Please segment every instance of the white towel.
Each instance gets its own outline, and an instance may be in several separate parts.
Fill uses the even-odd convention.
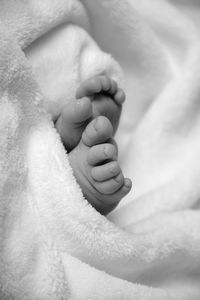
[[[72,0],[38,1],[2,0],[0,4],[0,138],[0,299],[28,300],[69,299],[133,299],[143,300],[162,299],[200,300],[200,232],[199,193],[200,168],[198,162],[200,144],[198,140],[199,126],[199,68],[200,54],[198,13],[200,9],[199,1],[186,1],[145,0],[103,0],[99,1],[89,0],[78,1]],[[120,69],[111,56],[105,53],[110,53],[121,65],[125,75],[127,99],[117,137],[121,154],[120,159],[126,175],[133,178],[133,190],[115,211],[110,214],[109,220],[95,211],[84,198],[72,174],[67,155],[44,107],[55,112],[55,97],[65,102],[65,76],[67,85],[73,80],[73,89],[66,93],[67,99],[73,97],[76,86],[84,79],[100,72],[106,72],[120,80]],[[60,61],[55,64],[48,79],[44,60],[54,62],[53,53],[56,59],[63,57],[63,69],[60,78],[56,77],[56,67]],[[98,55],[98,64],[93,68],[94,55],[82,56],[81,44],[86,42],[86,50]],[[70,77],[68,65],[77,67],[74,78]],[[72,48],[68,50],[69,35],[73,40]],[[73,48],[78,53],[75,59]]]

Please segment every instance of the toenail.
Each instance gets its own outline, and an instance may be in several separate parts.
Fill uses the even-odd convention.
[[[125,186],[128,190],[129,189],[132,187],[132,181],[128,178],[127,178],[124,180]]]
[[[110,172],[115,175],[116,175],[116,173],[118,170],[118,164],[116,163],[114,163],[110,165]],[[116,181],[117,181],[117,180],[116,179]]]

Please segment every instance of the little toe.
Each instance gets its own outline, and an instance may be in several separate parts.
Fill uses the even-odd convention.
[[[89,147],[91,147],[95,145],[104,143],[112,136],[113,132],[113,128],[110,122],[107,118],[103,116],[99,116],[90,122],[87,126],[82,135],[82,142]]]
[[[124,181],[124,183],[119,190],[118,190],[112,194],[108,195],[111,197],[112,197],[112,202],[114,205],[114,203],[118,204],[122,198],[124,198],[130,191],[132,187],[132,182],[129,178],[125,178]]]
[[[132,185],[132,183],[130,179],[129,178],[125,178],[124,181],[124,183],[118,191],[106,197],[109,197],[107,204],[108,205],[104,205],[103,210],[104,208],[103,212],[104,214],[108,214],[110,212],[114,209],[116,208],[116,207],[123,198],[130,192]]]
[[[114,193],[120,189],[124,184],[124,178],[122,172],[121,172],[115,177],[113,177],[113,178],[103,182],[95,182],[95,188],[101,193],[105,195],[109,195]]]
[[[120,87],[115,94],[114,97],[114,99],[116,102],[117,103],[120,105],[124,103],[126,96],[124,92]]]
[[[102,144],[91,147],[88,152],[88,163],[93,166],[97,165],[105,161],[110,160],[116,160],[117,158],[117,146],[111,141],[109,141],[109,143]]]
[[[97,208],[101,214],[106,215],[116,208],[116,207],[123,198],[124,197],[130,192],[132,185],[132,183],[130,179],[126,178],[124,179],[124,183],[119,190],[118,190],[112,194],[108,195],[105,195],[104,197],[98,206]]]

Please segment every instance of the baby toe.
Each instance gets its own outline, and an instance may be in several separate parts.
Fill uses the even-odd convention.
[[[97,165],[107,160],[115,160],[117,157],[117,147],[113,144],[109,143],[105,143],[105,144],[96,145],[90,148],[88,152],[88,163],[93,166]]]
[[[121,170],[117,161],[112,161],[100,166],[99,166],[92,168],[91,173],[92,178],[96,181],[98,181],[100,182],[108,180],[114,177],[115,177],[120,174]]]
[[[103,91],[108,92],[110,88],[111,84],[111,81],[109,77],[104,75],[103,75],[100,77],[102,88]]]
[[[124,184],[122,185],[120,189],[113,193],[114,194],[105,195],[103,199],[103,203],[102,201],[100,206],[99,204],[99,210],[102,214],[106,215],[116,208],[116,207],[122,199],[124,197],[129,193],[132,186],[132,183],[130,179],[126,178],[124,180]]]
[[[115,94],[114,97],[115,101],[120,105],[123,104],[126,98],[126,96],[124,92],[120,87]]]
[[[116,93],[118,89],[118,84],[117,86],[116,80],[115,82],[112,78],[111,80],[109,92],[112,96],[113,95]]]
[[[73,118],[73,121],[74,125],[81,126],[83,122],[85,122],[91,118],[92,116],[92,104],[89,98],[83,98],[75,101],[74,109],[72,113],[71,118]]]
[[[83,133],[82,138],[83,143],[89,147],[91,147],[95,145],[104,143],[112,136],[113,132],[113,128],[110,122],[106,117],[100,116],[91,121],[87,126]]]
[[[125,178],[124,181],[124,183],[119,190],[112,195],[113,199],[118,202],[129,193],[132,187],[132,182],[129,178]]]
[[[121,188],[121,187],[124,183],[124,178],[122,172],[115,177],[113,177],[113,178],[103,182],[96,182],[95,184],[95,188],[101,193],[105,195],[109,195],[114,193]]]

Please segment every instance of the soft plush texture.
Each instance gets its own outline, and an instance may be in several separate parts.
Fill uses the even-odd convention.
[[[199,143],[200,123],[199,118],[200,104],[199,72],[200,66],[199,1],[131,0],[53,0],[1,0],[0,5],[0,183],[0,299],[19,300],[104,299],[165,300],[200,300],[200,221],[199,204],[200,188]],[[125,173],[133,179],[133,190],[107,218],[95,211],[84,198],[76,182],[65,151],[47,110],[56,115],[62,102],[74,97],[75,89],[82,80],[99,73],[106,72],[121,83],[121,71],[115,60],[119,62],[124,73],[127,98],[117,136],[120,152],[120,160]],[[55,98],[59,98],[61,102],[55,103]]]

